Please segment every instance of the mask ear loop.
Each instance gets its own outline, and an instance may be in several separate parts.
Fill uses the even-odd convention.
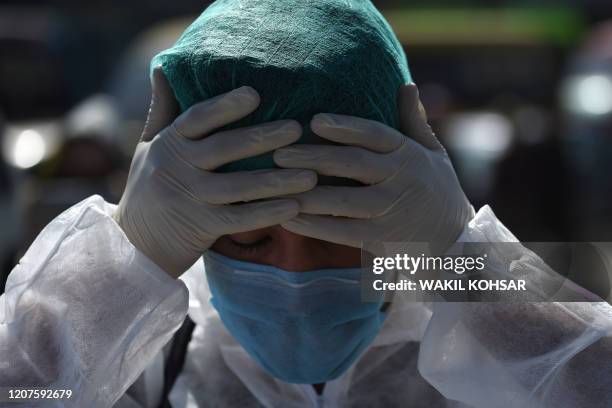
[[[390,294],[384,292],[385,299],[383,304],[380,310],[386,317],[390,311],[389,310],[392,305],[393,301],[395,297],[395,291]],[[401,274],[395,269],[391,270],[384,274],[386,282],[392,282],[397,283]]]
[[[392,302],[395,295],[394,293],[388,295],[388,291],[385,291],[383,295],[383,302],[379,310],[382,314],[384,319],[386,318],[389,312],[390,307],[392,306]],[[364,250],[365,244],[363,241],[361,244],[361,250],[362,268],[369,269],[365,266],[370,266],[371,264],[370,260],[374,256],[371,250],[367,251]],[[382,277],[384,282],[396,282],[399,275],[396,269],[391,270],[387,270],[379,277]],[[381,252],[384,253],[384,245],[379,244],[370,244],[369,248],[370,247],[376,247],[380,250],[379,253]],[[362,284],[364,284],[363,280]]]

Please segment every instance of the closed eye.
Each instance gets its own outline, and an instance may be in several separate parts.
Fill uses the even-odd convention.
[[[247,242],[239,242],[231,238],[229,240],[234,247],[240,251],[246,254],[252,255],[263,249],[270,244],[272,240],[270,236],[265,236],[261,238],[253,241]]]

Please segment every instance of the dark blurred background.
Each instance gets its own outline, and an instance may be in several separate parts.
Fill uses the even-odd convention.
[[[402,1],[374,1],[388,19],[405,46],[411,69],[434,129],[451,154],[464,188],[475,207],[490,204],[498,216],[521,241],[612,241],[612,33],[612,1]],[[0,3],[0,294],[7,274],[40,230],[61,211],[91,194],[101,194],[106,200],[117,203],[122,191],[131,157],[147,112],[149,96],[148,63],[155,53],[171,45],[186,26],[210,2],[187,0],[44,2],[22,0]]]

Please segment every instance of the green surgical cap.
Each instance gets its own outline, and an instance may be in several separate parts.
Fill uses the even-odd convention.
[[[397,129],[399,121],[396,104],[396,96],[399,86],[412,81],[403,49],[388,23],[369,0],[216,0],[185,31],[173,46],[154,57],[151,68],[161,65],[183,112],[196,103],[245,85],[255,88],[261,96],[261,104],[253,114],[225,128],[242,127],[282,119],[295,119],[303,125],[304,133],[298,143],[326,143],[310,131],[309,122],[315,114],[324,112],[351,115],[379,121]],[[271,153],[235,162],[222,167],[220,171],[250,170],[275,167]]]

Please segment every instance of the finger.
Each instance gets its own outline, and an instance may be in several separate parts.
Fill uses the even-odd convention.
[[[170,125],[179,113],[179,107],[172,90],[164,74],[161,66],[156,66],[151,75],[151,79],[152,95],[148,114],[141,138],[142,141],[149,141],[163,129]]]
[[[375,184],[382,181],[394,173],[395,169],[392,161],[387,159],[383,155],[366,150],[360,147],[346,146],[314,145],[296,145],[277,149],[272,156],[279,167],[311,169],[322,175],[348,178],[356,180],[366,184]]]
[[[324,138],[338,143],[363,147],[372,151],[380,153],[388,153],[397,149],[403,144],[406,138],[402,133],[382,123],[371,120],[350,116],[326,113],[314,115],[310,125],[314,133]]]
[[[223,165],[234,161],[268,152],[295,142],[299,139],[303,130],[297,121],[289,120],[283,120],[254,126],[218,132],[203,140],[196,142],[183,139],[188,160],[195,166],[204,170],[212,170]]]
[[[366,221],[346,218],[317,215],[299,215],[280,224],[284,229],[297,234],[321,240],[354,247],[361,247],[362,242],[357,237],[362,237],[367,228]]]
[[[400,86],[398,93],[398,108],[400,120],[400,129],[403,134],[411,138],[426,148],[432,150],[444,150],[441,144],[435,136],[427,121],[425,110],[421,102],[420,102],[418,89],[415,84],[408,84]]]
[[[244,202],[305,192],[315,187],[317,182],[317,174],[309,170],[258,170],[256,171],[242,172],[208,175],[205,183],[200,182],[201,188],[200,193],[205,201],[212,204],[227,204],[239,202]]]
[[[389,207],[389,203],[393,200],[387,200],[381,196],[381,192],[376,192],[367,187],[323,186],[318,186],[311,190],[299,194],[295,194],[289,197],[296,200],[300,203],[300,213],[304,214],[321,215],[328,215],[340,217],[346,217],[358,219],[371,219],[383,215]]]
[[[226,125],[236,121],[246,116],[251,113],[258,107],[260,100],[258,93],[252,88],[247,86],[242,87],[191,106],[188,110],[183,113],[174,121],[173,126],[179,134],[188,139],[201,139],[215,129]]]
[[[225,234],[244,232],[280,224],[295,217],[299,211],[299,205],[295,200],[287,199],[279,199],[275,200],[265,201],[236,205],[232,205],[219,207],[217,213],[222,225],[220,233]]]

